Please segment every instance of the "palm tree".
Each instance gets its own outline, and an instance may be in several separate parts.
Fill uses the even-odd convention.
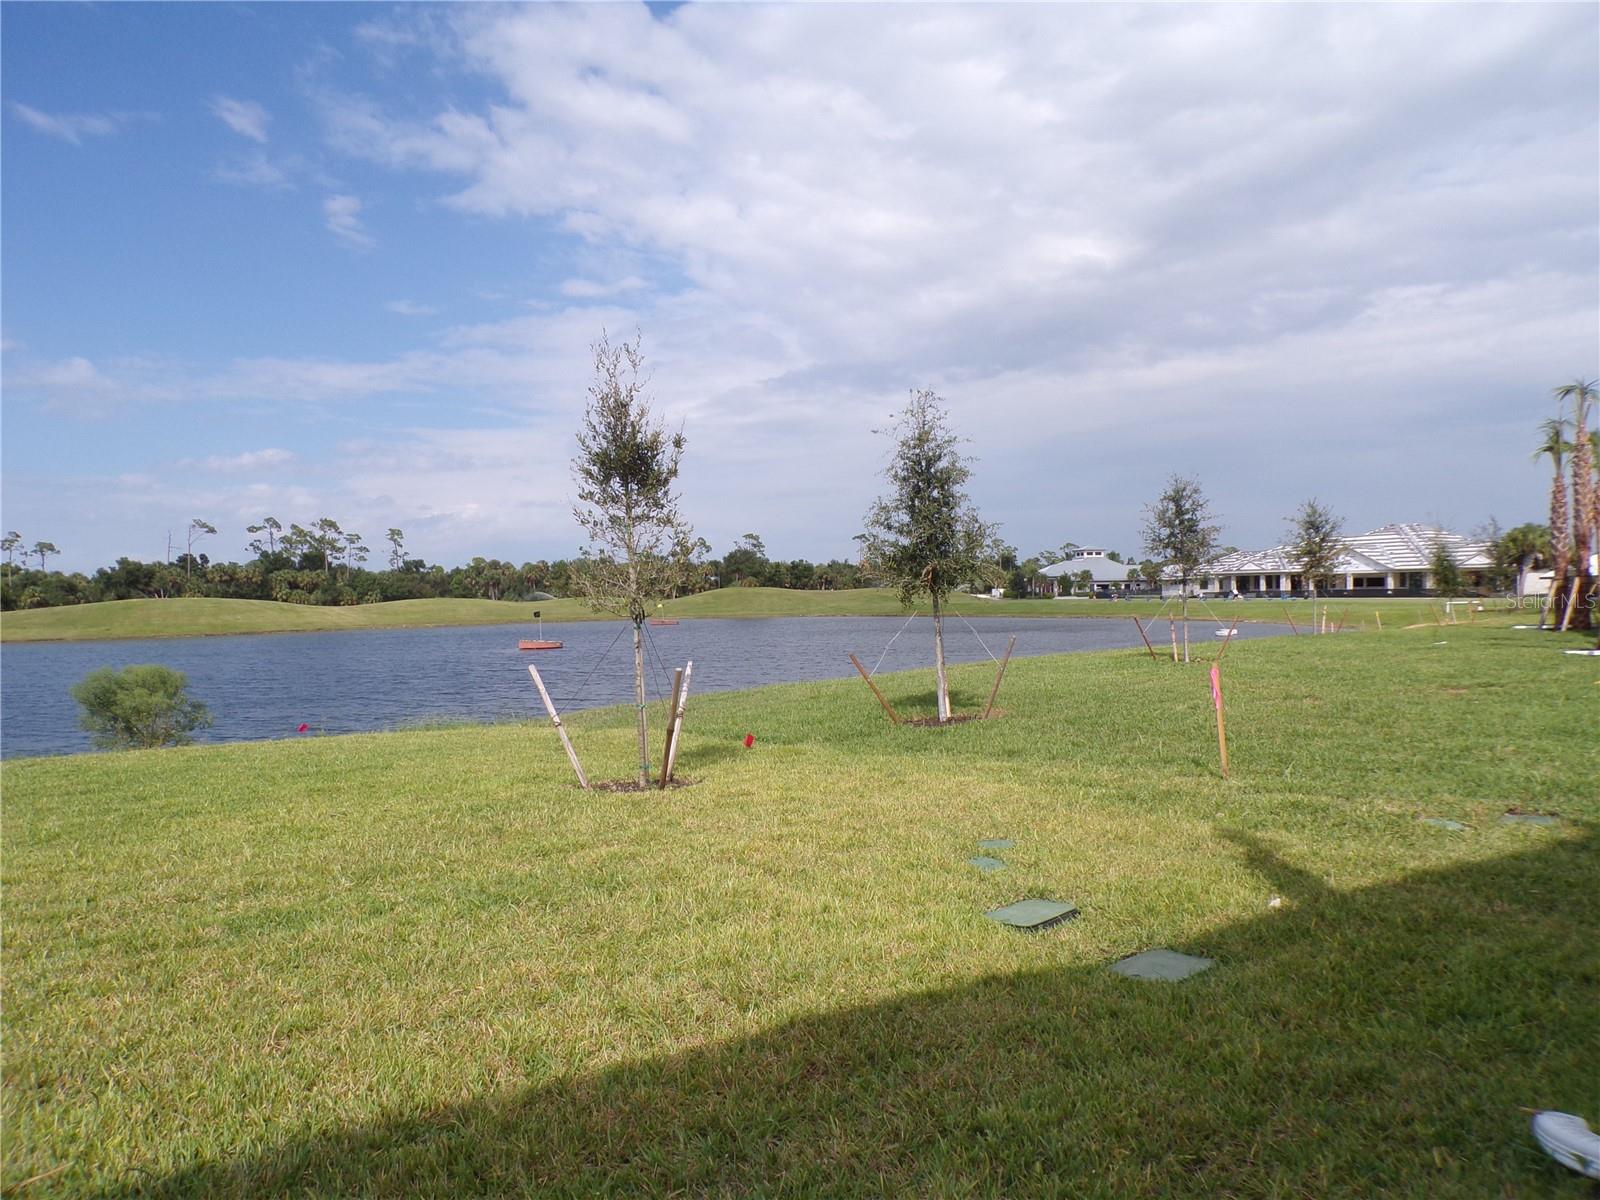
[[[1544,437],[1532,456],[1536,460],[1547,455],[1551,458],[1554,470],[1550,499],[1550,534],[1552,553],[1552,576],[1548,600],[1549,611],[1555,612],[1565,587],[1570,558],[1568,530],[1568,503],[1563,457],[1572,448],[1565,438],[1567,423],[1564,418],[1558,416],[1544,421],[1540,427]],[[1545,620],[1541,613],[1541,627]]]
[[[1576,576],[1577,604],[1568,606],[1573,613],[1573,627],[1586,630],[1591,624],[1589,601],[1595,589],[1595,579],[1591,564],[1595,544],[1597,519],[1594,451],[1588,428],[1589,407],[1600,394],[1596,388],[1597,381],[1578,380],[1554,390],[1554,394],[1559,403],[1571,402],[1574,410],[1574,434],[1571,465],[1573,500],[1572,567]],[[1567,627],[1567,620],[1563,616],[1562,627]]]

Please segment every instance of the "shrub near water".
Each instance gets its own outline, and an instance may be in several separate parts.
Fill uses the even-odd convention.
[[[73,697],[81,704],[80,726],[90,732],[96,746],[107,749],[144,748],[189,744],[192,730],[211,726],[212,720],[204,704],[188,696],[186,674],[159,665],[144,664],[117,670],[105,667],[91,673],[72,688]]]

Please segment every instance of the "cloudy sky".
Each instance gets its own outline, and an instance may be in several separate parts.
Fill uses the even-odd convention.
[[[562,558],[578,549],[568,467],[598,334],[643,335],[658,412],[687,431],[684,508],[719,553],[753,530],[776,558],[848,556],[888,446],[875,434],[913,386],[937,389],[976,458],[973,497],[1025,553],[1069,539],[1137,551],[1141,510],[1174,471],[1198,476],[1237,546],[1272,544],[1301,500],[1320,496],[1357,532],[1393,520],[1512,524],[1542,516],[1548,477],[1528,459],[1553,386],[1600,369],[1600,9],[1593,5],[965,6],[70,5],[9,3],[3,7],[3,522],[85,570],[123,555],[157,559],[193,516],[218,525],[212,558],[245,558],[246,523],[331,516],[376,544],[392,524],[429,560]]]

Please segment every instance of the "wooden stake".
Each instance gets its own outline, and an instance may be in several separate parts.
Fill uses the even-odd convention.
[[[895,711],[872,680],[868,673],[853,653],[848,656],[864,680],[889,716],[893,724],[897,725],[901,723]]]
[[[1299,636],[1298,628],[1293,620],[1292,615],[1285,604],[1284,609],[1286,618],[1291,626],[1294,636]]]
[[[670,743],[667,749],[663,788],[671,781],[681,740],[683,721],[692,674],[693,660],[688,660],[682,674],[682,685],[678,692],[673,722],[673,731]]]
[[[1375,620],[1378,632],[1382,632],[1381,616],[1381,612],[1375,610],[1374,615]]]
[[[682,686],[684,671],[680,668],[675,671],[674,679],[668,711],[668,717],[663,746],[663,759],[659,785],[660,790],[665,790],[668,784],[667,767],[678,719],[678,701]]]
[[[1348,610],[1342,610],[1338,619],[1338,624],[1334,631],[1336,633],[1341,632],[1345,626],[1347,613]]]
[[[1006,649],[998,668],[997,675],[987,706],[983,715],[984,720],[989,719],[993,709],[1009,659],[1012,653],[1016,638],[1014,634],[1009,637]]]
[[[1224,716],[1219,667],[1214,663],[1211,670],[1211,684],[1217,721],[1219,748],[1222,775],[1225,780],[1229,777],[1229,768]]]
[[[589,785],[577,755],[543,681],[535,665],[530,663],[528,668],[549,715],[556,729],[567,755],[583,789],[589,790]]]
[[[1171,637],[1172,651],[1172,662],[1178,663],[1178,651],[1175,624],[1172,618],[1169,617],[1169,633]]]
[[[1144,629],[1137,616],[1133,616],[1132,618],[1148,651],[1153,660],[1157,657],[1149,640],[1145,633]]]
[[[1238,619],[1236,618],[1223,642],[1222,647],[1217,658],[1216,662],[1220,663],[1238,626]]]
[[[1559,628],[1560,632],[1567,632],[1579,596],[1584,589],[1582,577],[1570,581],[1568,599]]]

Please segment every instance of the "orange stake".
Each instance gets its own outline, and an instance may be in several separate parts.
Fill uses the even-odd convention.
[[[1225,780],[1229,777],[1229,769],[1223,703],[1220,682],[1220,674],[1218,665],[1213,663],[1210,674],[1211,685],[1216,716],[1222,776]]]

